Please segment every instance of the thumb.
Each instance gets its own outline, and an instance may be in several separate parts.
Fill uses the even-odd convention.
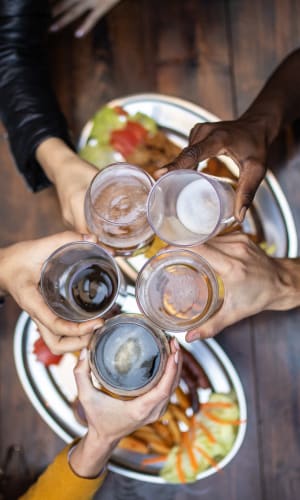
[[[240,175],[236,192],[235,211],[235,216],[238,221],[241,222],[243,221],[246,211],[251,204],[257,190],[266,173],[266,167],[260,162],[252,158],[245,161],[240,169]]]
[[[207,320],[204,324],[197,328],[188,332],[186,335],[185,340],[188,342],[192,342],[196,340],[199,340],[213,337],[227,326],[228,326],[228,322],[226,320],[220,312],[214,315],[211,319]]]
[[[90,376],[89,355],[89,351],[85,348],[81,350],[79,358],[77,364],[74,369],[74,374],[76,382],[78,393],[79,399],[84,402],[90,396],[94,389],[91,380]]]

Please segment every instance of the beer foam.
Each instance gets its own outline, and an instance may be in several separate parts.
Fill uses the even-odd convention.
[[[216,192],[213,186],[209,182],[204,179],[200,179],[190,183],[182,189],[177,199],[176,208],[177,216],[182,225],[192,232],[198,234],[204,234],[208,235],[213,232],[218,222],[220,211],[219,200]]]

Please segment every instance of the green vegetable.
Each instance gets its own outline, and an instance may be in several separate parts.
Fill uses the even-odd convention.
[[[110,140],[110,135],[113,130],[121,129],[125,126],[127,121],[126,116],[120,115],[112,108],[107,106],[100,109],[95,115],[93,119],[93,126],[91,132],[90,137],[97,139],[98,143],[102,145],[108,145]]]
[[[100,170],[110,164],[120,160],[120,155],[113,150],[110,146],[101,145],[97,144],[93,145],[92,144],[88,144],[82,148],[79,153],[80,157],[96,166]]]
[[[156,122],[150,117],[145,114],[141,112],[137,112],[136,114],[130,117],[131,120],[139,123],[144,126],[145,129],[151,134],[156,134],[158,129]]]
[[[238,425],[223,424],[213,421],[206,416],[204,411],[200,412],[196,418],[194,433],[194,440],[190,442],[197,464],[197,470],[194,470],[191,464],[187,450],[184,445],[173,447],[168,456],[165,464],[159,474],[170,483],[180,483],[177,464],[177,454],[181,453],[181,459],[182,471],[186,482],[196,481],[198,474],[211,467],[217,467],[217,463],[221,461],[228,453],[232,447],[234,443],[238,429]],[[209,410],[212,414],[225,421],[238,421],[239,417],[239,409],[237,404],[233,395],[229,394],[225,394],[213,393],[208,402],[212,404]],[[215,442],[211,441],[201,427],[197,426],[197,422],[202,422],[205,426],[215,438]],[[218,407],[219,402],[223,406]]]

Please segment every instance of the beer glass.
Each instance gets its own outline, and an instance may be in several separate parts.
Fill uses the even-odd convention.
[[[189,246],[202,243],[224,230],[235,221],[233,216],[235,192],[230,182],[213,176],[190,170],[176,170],[168,173],[160,178],[151,189],[147,203],[147,214],[148,220],[154,231],[161,239],[171,244],[179,246]]]
[[[97,235],[98,239],[106,245],[114,249],[117,255],[129,255],[138,249],[147,245],[154,237],[153,231],[147,220],[147,198],[154,181],[148,174],[139,168],[124,162],[112,164],[99,172],[92,181],[85,197],[85,217],[90,231]]]
[[[222,281],[216,274],[207,261],[197,254],[189,250],[168,250],[159,252],[146,263],[139,272],[136,284],[136,299],[141,312],[155,324],[166,331],[179,332],[193,329],[200,325],[215,313],[221,306],[224,293]]]
[[[106,251],[96,244],[85,241],[78,241],[64,245],[53,252],[45,262],[42,268],[40,282],[40,289],[45,302],[56,315],[70,321],[81,322],[104,316],[112,307],[115,303],[119,294],[126,294],[124,279],[113,257]]]

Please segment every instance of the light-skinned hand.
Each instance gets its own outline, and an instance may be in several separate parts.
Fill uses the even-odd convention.
[[[81,323],[67,321],[56,316],[49,308],[44,301],[39,289],[40,274],[44,262],[52,252],[64,244],[85,239],[96,242],[92,236],[85,237],[80,234],[69,231],[40,239],[18,243],[0,250],[0,288],[5,292],[11,295],[21,308],[27,312],[36,324],[43,339],[51,351],[55,354],[59,354],[79,350],[88,345],[91,335],[95,328],[103,325],[103,320],[97,319]]]

